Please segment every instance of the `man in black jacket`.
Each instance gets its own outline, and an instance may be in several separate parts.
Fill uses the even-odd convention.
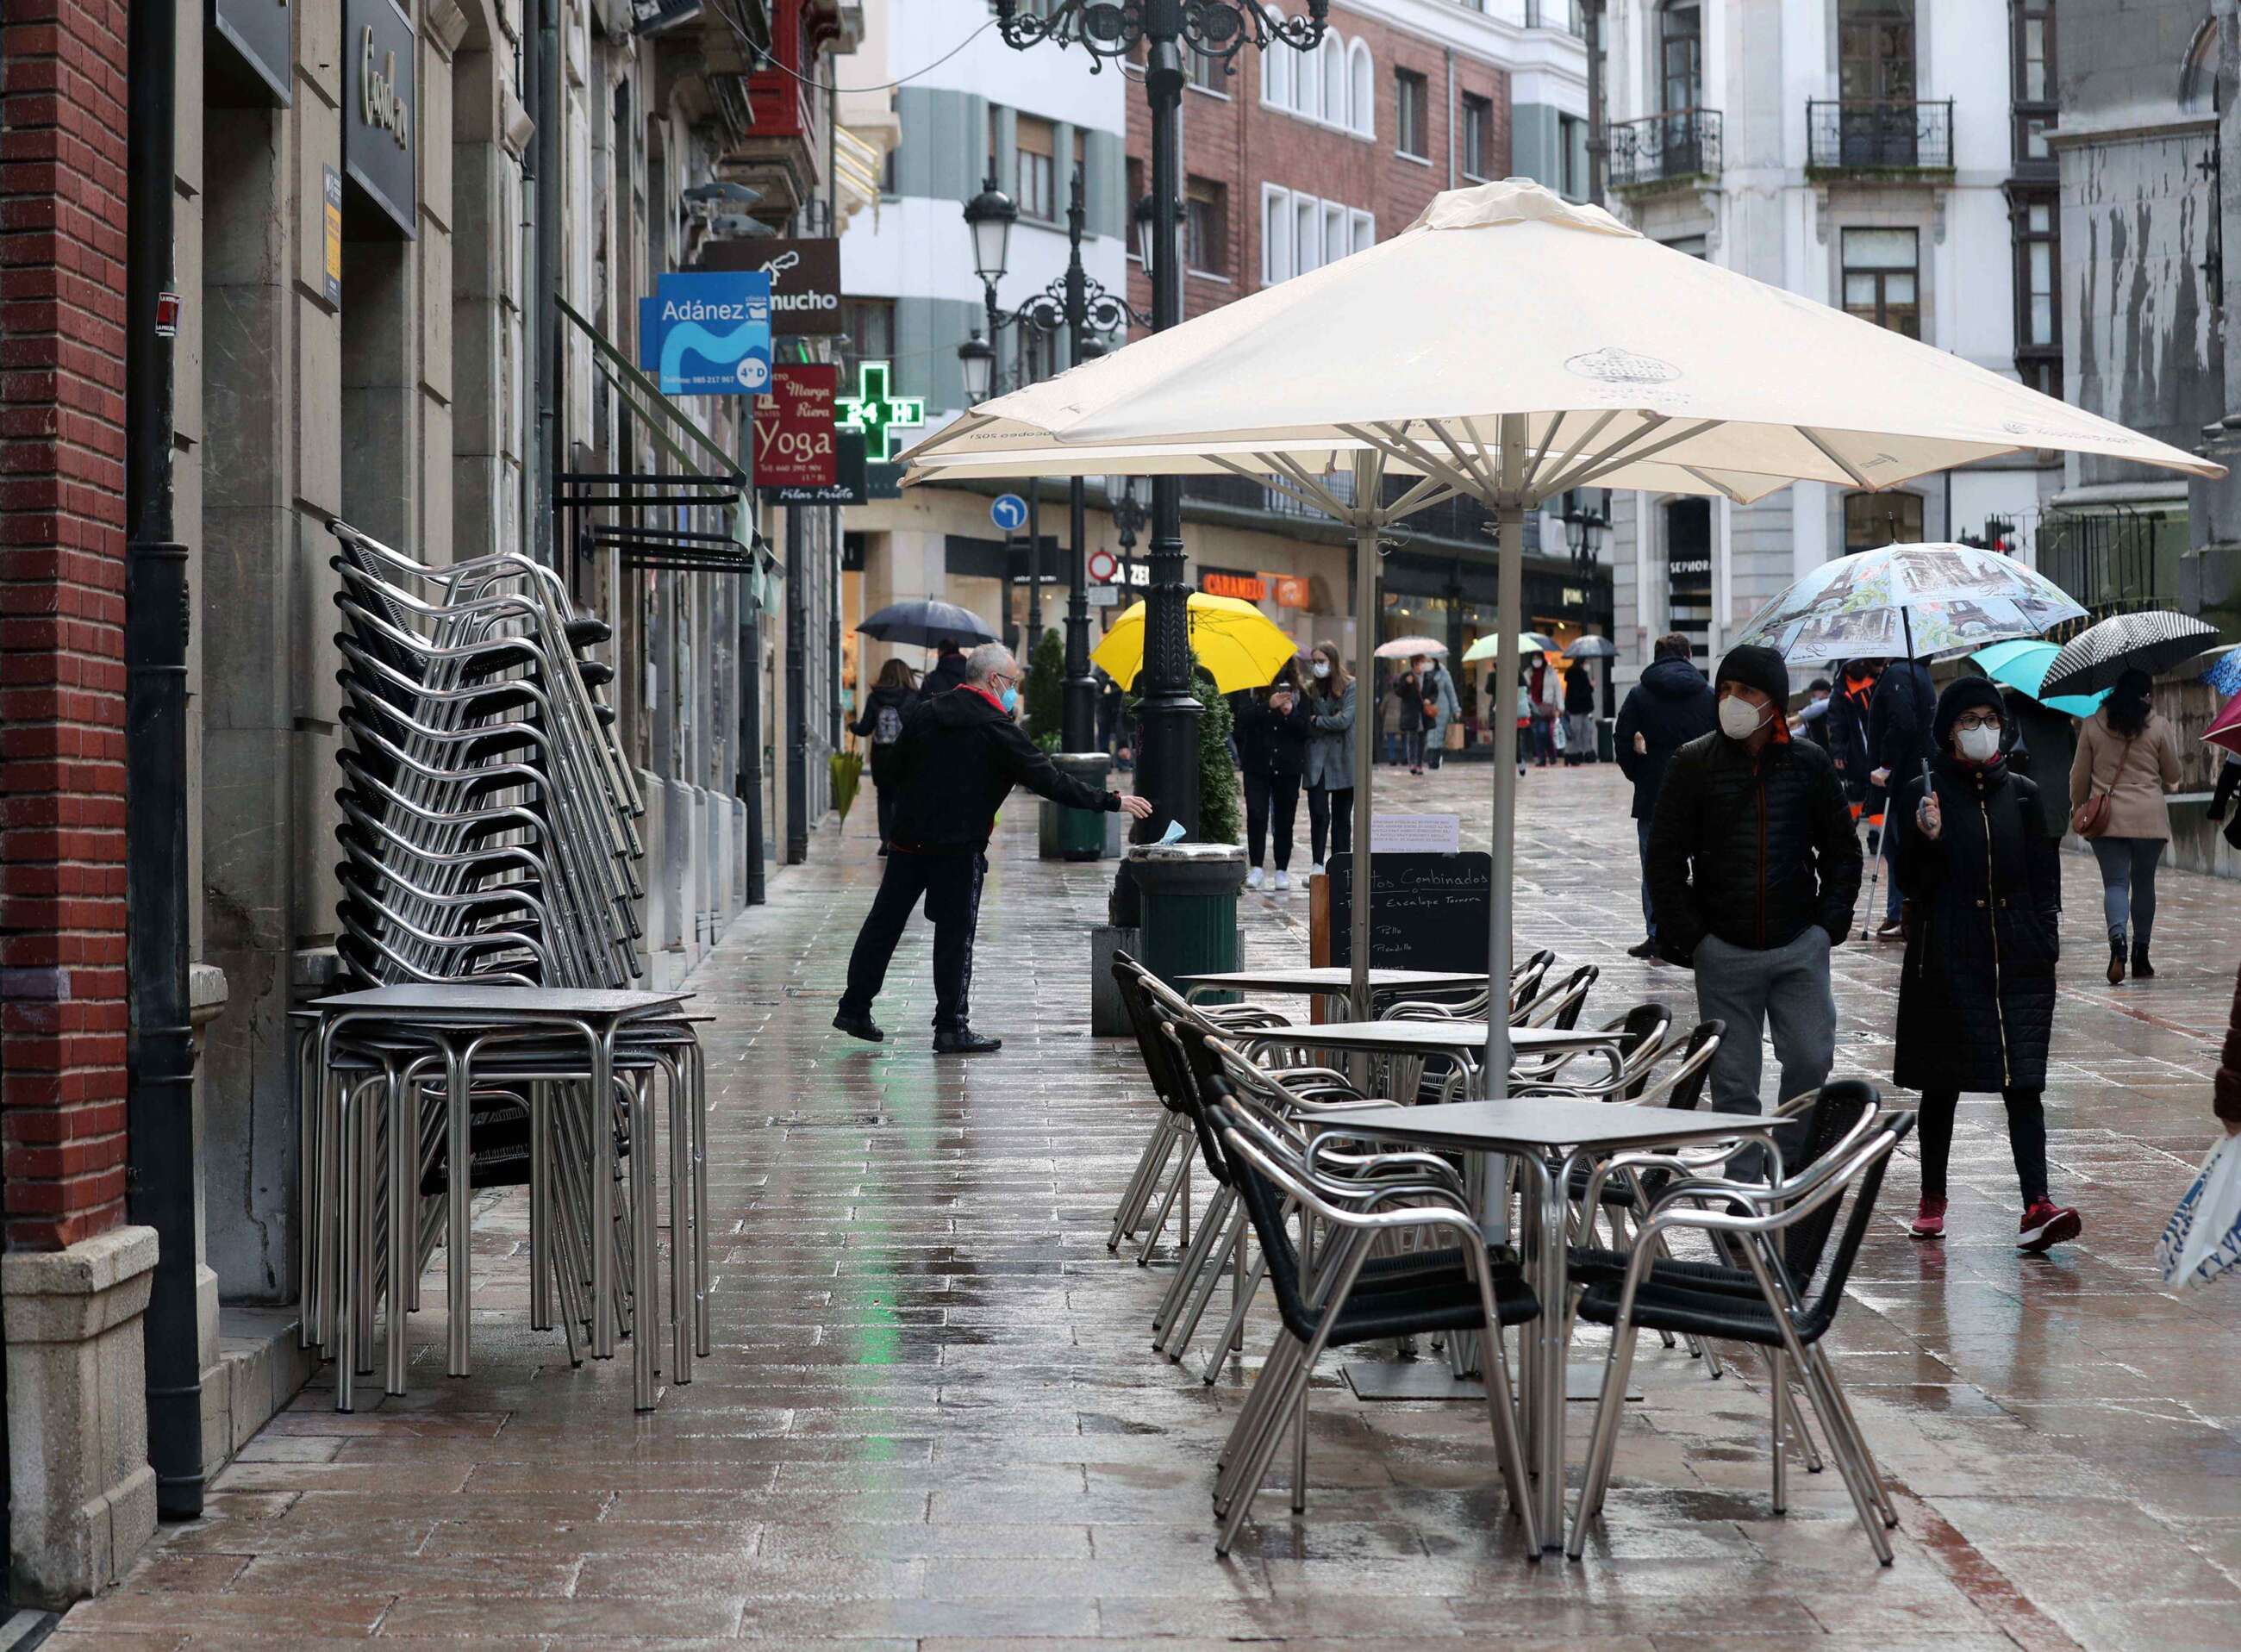
[[[1616,754],[1622,772],[1634,785],[1632,815],[1636,826],[1638,851],[1642,863],[1642,898],[1647,939],[1629,951],[1631,956],[1652,960],[1657,956],[1656,929],[1648,874],[1648,839],[1659,791],[1673,755],[1685,744],[1711,732],[1716,722],[1713,689],[1691,662],[1692,645],[1686,634],[1672,633],[1656,642],[1653,661],[1622,703],[1615,730]]]
[[[1911,780],[1920,778],[1927,763],[1937,754],[1932,729],[1937,697],[1926,668],[1916,661],[1894,659],[1878,678],[1869,707],[1868,744],[1872,767],[1869,779],[1873,793],[1869,807],[1875,813],[1877,802],[1903,792]],[[1888,876],[1885,919],[1876,933],[1877,940],[1903,941],[1902,899],[1894,864]],[[1894,833],[1885,830],[1878,852],[1887,859],[1892,856]]]
[[[974,1033],[968,1023],[968,1000],[973,940],[988,843],[997,811],[1016,785],[1067,806],[1147,816],[1153,808],[1143,798],[1093,790],[1062,772],[1020,731],[1012,715],[1022,672],[1007,649],[993,642],[973,651],[958,689],[927,699],[912,713],[891,762],[898,794],[886,873],[851,953],[846,987],[833,1023],[836,1028],[869,1042],[884,1040],[870,1013],[901,934],[921,897],[934,928],[933,971],[936,995],[933,1048],[937,1054],[973,1054],[997,1050],[1002,1040]]]
[[[1700,1017],[1726,1024],[1710,1078],[1714,1106],[1725,1113],[1758,1113],[1763,1027],[1771,1027],[1784,1099],[1822,1085],[1832,1063],[1835,1027],[1829,954],[1848,933],[1863,864],[1850,813],[1830,755],[1815,744],[1790,740],[1785,723],[1789,680],[1783,658],[1769,648],[1732,649],[1717,670],[1718,730],[1685,746],[1673,759],[1656,803],[1647,853],[1660,953],[1696,971]]]
[[[945,639],[939,645],[937,663],[922,681],[921,692],[928,697],[949,692],[966,680],[967,658],[956,641]]]

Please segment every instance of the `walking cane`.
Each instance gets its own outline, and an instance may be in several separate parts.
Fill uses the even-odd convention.
[[[1870,823],[1871,872],[1870,883],[1860,939],[1863,941],[1871,940],[1870,931],[1878,908],[1876,898],[1883,860],[1882,846],[1883,834],[1889,831],[1890,824],[1888,810],[1889,790],[1870,786],[1862,814]],[[1880,813],[1876,807],[1875,799],[1878,790],[1883,792],[1885,802]],[[1883,823],[1880,826],[1874,825],[1879,812]]]

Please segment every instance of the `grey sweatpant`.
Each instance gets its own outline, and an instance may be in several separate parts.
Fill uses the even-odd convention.
[[[1822,1087],[1832,1066],[1836,1014],[1830,980],[1830,939],[1818,926],[1811,926],[1783,947],[1761,951],[1736,946],[1708,935],[1693,954],[1700,1017],[1724,1021],[1725,1031],[1710,1073],[1712,1104],[1720,1112],[1756,1114],[1762,1111],[1759,1094],[1763,1065],[1762,1027],[1769,1027],[1780,1070],[1779,1101]]]

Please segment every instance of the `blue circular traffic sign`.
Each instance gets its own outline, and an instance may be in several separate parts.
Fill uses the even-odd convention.
[[[1026,525],[1028,516],[1028,508],[1026,502],[1016,494],[1004,493],[993,499],[990,507],[991,520],[997,528],[1007,533],[1017,531]]]

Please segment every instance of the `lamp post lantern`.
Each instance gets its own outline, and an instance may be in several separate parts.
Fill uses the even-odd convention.
[[[1078,171],[1073,177],[1067,215],[1069,257],[1066,271],[1007,315],[998,310],[997,284],[1008,266],[1009,238],[1018,211],[992,177],[963,211],[973,244],[976,272],[983,283],[987,340],[976,333],[958,349],[967,398],[977,404],[996,389],[996,354],[993,342],[1003,326],[1030,328],[1047,336],[1066,335],[1073,365],[1107,353],[1102,338],[1140,318],[1127,303],[1086,273],[1080,250],[1086,227],[1083,180]],[[1085,563],[1087,554],[1085,484],[1079,477],[1069,481],[1068,594],[1060,736],[1065,751],[1091,751],[1095,742],[1095,686],[1090,670]],[[1028,650],[1040,639],[1040,485],[1030,496]]]
[[[999,30],[1008,46],[1021,50],[1046,41],[1085,48],[1094,69],[1145,46],[1145,82],[1151,116],[1152,163],[1147,265],[1153,289],[1153,329],[1163,330],[1181,321],[1181,266],[1178,253],[1185,47],[1234,73],[1234,59],[1248,43],[1264,50],[1277,43],[1305,52],[1320,47],[1327,25],[1330,0],[1306,0],[1303,16],[1283,17],[1261,0],[1047,0],[1029,9],[1016,0],[994,0]],[[1144,665],[1139,681],[1142,737],[1138,771],[1140,789],[1194,839],[1199,825],[1197,721],[1204,712],[1192,691],[1180,478],[1154,477]]]

